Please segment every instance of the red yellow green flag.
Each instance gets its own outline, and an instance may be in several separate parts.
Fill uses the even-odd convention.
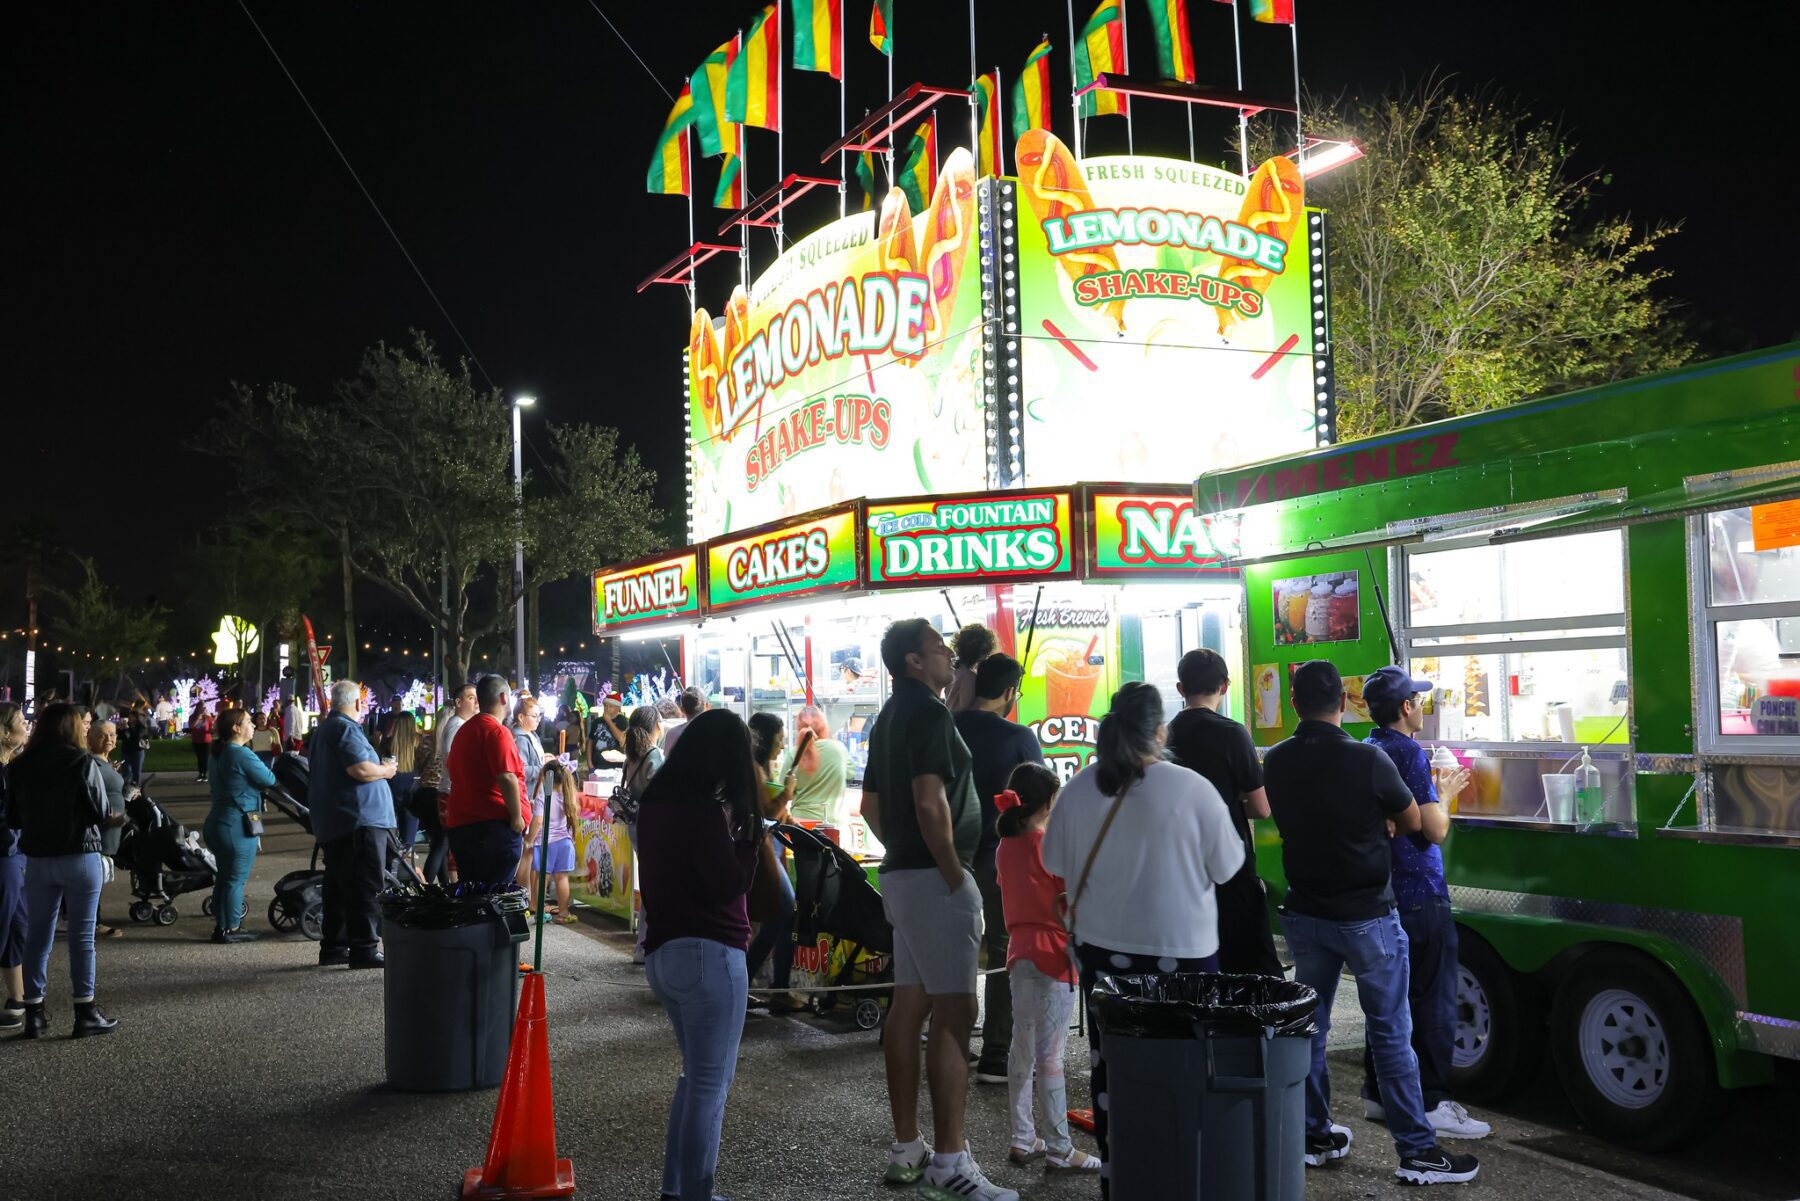
[[[690,80],[701,150],[704,155],[734,154],[738,152],[738,126],[731,122],[727,114],[728,77],[731,65],[738,54],[737,42],[735,37],[714,50],[695,71]]]
[[[871,44],[884,55],[892,56],[892,0],[874,0],[871,12],[869,34]]]
[[[1027,59],[1019,77],[1013,84],[1011,124],[1015,141],[1031,129],[1050,128],[1049,119],[1051,100],[1048,57],[1052,48],[1049,40],[1038,43]]]
[[[1075,42],[1074,49],[1075,87],[1079,89],[1092,83],[1097,75],[1122,72],[1125,58],[1121,0],[1102,0]],[[1081,96],[1079,114],[1084,117],[1125,114],[1127,110],[1126,98],[1116,93],[1095,91]]]
[[[898,185],[906,195],[915,214],[925,212],[935,190],[937,171],[937,142],[934,118],[928,118],[914,132],[907,157],[897,179]]]
[[[792,64],[795,69],[827,72],[833,79],[842,79],[842,0],[790,0],[790,11],[794,27]]]
[[[1163,78],[1191,84],[1196,81],[1186,0],[1146,0],[1156,45],[1159,73]],[[1221,0],[1229,4],[1233,0]]]
[[[981,75],[976,81],[974,89],[978,116],[978,141],[977,146],[978,176],[998,175],[1001,170],[1000,119],[997,72]]]
[[[771,130],[779,129],[781,36],[778,5],[773,3],[766,6],[743,36],[739,52],[729,66],[726,93],[726,116],[729,121]]]
[[[667,118],[647,175],[647,191],[654,194],[690,194],[690,162],[687,129],[696,122],[690,87],[684,86]]]
[[[722,165],[719,182],[715,191],[714,202],[715,207],[731,209],[742,209],[746,204],[745,182],[741,158],[736,154],[727,154]]]
[[[870,151],[861,151],[857,158],[856,175],[863,194],[862,211],[870,211],[873,207],[875,196],[875,181],[874,154]]]
[[[1295,21],[1293,0],[1248,0],[1251,18],[1257,23],[1287,25],[1293,25]]]

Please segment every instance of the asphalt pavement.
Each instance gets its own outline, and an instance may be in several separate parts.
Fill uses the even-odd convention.
[[[181,919],[167,928],[129,924],[123,879],[104,893],[101,917],[128,932],[99,946],[98,998],[122,1026],[108,1037],[71,1042],[66,957],[60,941],[51,961],[52,1038],[0,1048],[0,1199],[7,1201],[310,1201],[317,1198],[447,1199],[456,1196],[464,1171],[482,1159],[497,1093],[417,1095],[384,1084],[382,973],[317,968],[315,943],[270,931],[265,914],[276,878],[305,863],[311,842],[286,820],[274,815],[250,885],[248,928],[264,933],[256,944],[213,946],[197,895],[180,898]],[[590,914],[577,926],[545,930],[545,962],[558,1152],[574,1161],[579,1197],[652,1200],[657,1196],[664,1122],[678,1062],[672,1035],[617,924]],[[880,1159],[889,1135],[877,1036],[831,1018],[750,1016],[723,1133],[719,1190],[740,1201],[899,1197],[879,1184]],[[1502,1111],[1480,1110],[1496,1133],[1477,1145],[1484,1169],[1468,1194],[1592,1201],[1710,1201],[1800,1198],[1800,1162],[1789,1133],[1800,1108],[1800,1073],[1784,1071],[1776,1086],[1733,1096],[1715,1135],[1676,1156],[1644,1156],[1620,1151],[1582,1132],[1549,1078]],[[1341,1113],[1357,1139],[1349,1160],[1307,1176],[1308,1198],[1348,1200],[1399,1194],[1385,1130],[1362,1120],[1353,1098],[1360,1025],[1346,995],[1333,1034]],[[976,1086],[969,1106],[970,1145],[991,1177],[1043,1201],[1097,1197],[1092,1180],[1053,1179],[1005,1164],[1008,1128],[1005,1086]],[[169,782],[151,789],[177,819],[197,829],[206,805],[198,787]],[[1087,1046],[1072,1036],[1068,1060],[1072,1102],[1086,1099]]]

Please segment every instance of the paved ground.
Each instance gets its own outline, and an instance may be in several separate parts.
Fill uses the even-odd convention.
[[[305,1198],[448,1198],[484,1148],[495,1094],[408,1096],[383,1084],[382,976],[314,967],[317,947],[297,936],[268,936],[265,911],[275,878],[303,862],[308,846],[298,831],[277,817],[252,881],[249,925],[266,936],[251,946],[213,947],[197,898],[183,898],[183,919],[166,929],[139,926],[100,948],[99,994],[123,1026],[103,1040],[13,1042],[0,1051],[0,1198],[36,1201],[284,1201]],[[655,1198],[664,1118],[676,1064],[672,1037],[616,929],[591,918],[592,924],[546,931],[548,994],[559,1147],[576,1165],[581,1197]],[[740,1201],[883,1197],[873,1166],[888,1135],[876,1036],[825,1021],[754,1017],[749,1022],[725,1130],[721,1188]],[[1508,1197],[1716,1201],[1800,1196],[1800,1160],[1789,1140],[1800,1105],[1800,1074],[1786,1073],[1777,1087],[1735,1097],[1714,1138],[1676,1157],[1633,1157],[1582,1134],[1548,1080],[1504,1113],[1488,1113],[1497,1134],[1480,1147],[1485,1174],[1469,1191]],[[1005,1089],[983,1087],[971,1100],[971,1142],[993,1176],[1042,1199],[1093,1197],[1092,1182],[1053,1181],[1005,1166]],[[1308,1197],[1341,1200],[1396,1195],[1384,1132],[1348,1113],[1358,1152],[1339,1169],[1309,1174]],[[192,787],[156,789],[178,820],[197,826],[205,807]],[[51,1000],[58,1036],[70,1022],[63,951],[52,957]],[[1086,1047],[1071,1040],[1072,1094],[1085,1095]],[[116,884],[103,899],[103,917],[122,924],[128,895]],[[1345,1053],[1339,1079],[1354,1079]],[[1348,1021],[1337,1033],[1359,1039]]]

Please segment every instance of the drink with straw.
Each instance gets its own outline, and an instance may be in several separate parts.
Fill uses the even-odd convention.
[[[1046,716],[1060,717],[1090,714],[1094,694],[1102,674],[1102,666],[1090,662],[1100,635],[1095,634],[1084,652],[1077,656],[1049,651],[1045,662]]]

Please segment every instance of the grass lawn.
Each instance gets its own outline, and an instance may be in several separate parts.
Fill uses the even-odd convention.
[[[153,741],[147,753],[145,767],[146,773],[157,772],[174,775],[186,774],[191,776],[194,772],[195,764],[190,742],[185,738]]]

